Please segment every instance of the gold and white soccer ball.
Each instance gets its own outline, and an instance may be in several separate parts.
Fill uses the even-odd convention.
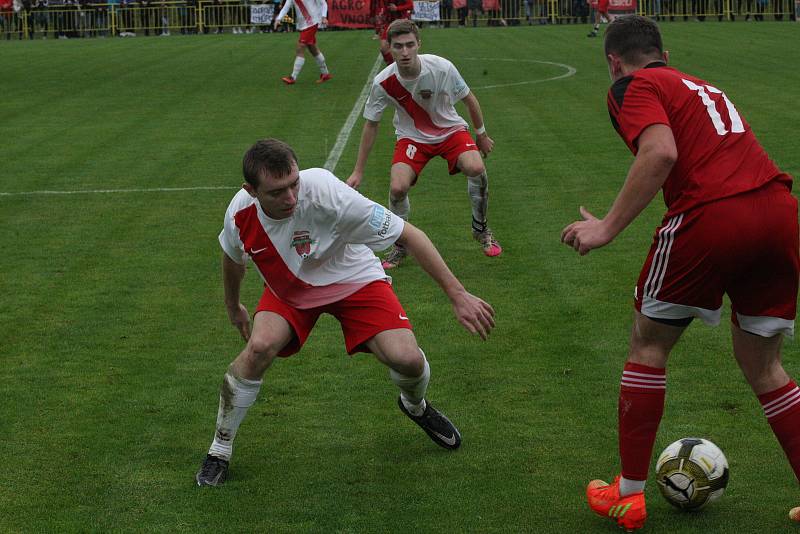
[[[656,464],[656,477],[658,486],[665,499],[674,506],[686,510],[696,510],[718,499],[723,493],[728,483],[729,475],[729,467],[725,454],[713,443],[707,439],[689,437],[678,440],[669,445],[660,455]]]

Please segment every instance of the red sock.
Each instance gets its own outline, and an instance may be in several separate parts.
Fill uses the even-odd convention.
[[[387,65],[391,65],[394,61],[394,60],[390,52],[382,52],[382,55],[384,60]]]
[[[800,481],[800,389],[794,381],[790,380],[786,385],[776,390],[758,396],[768,421],[784,451],[798,480]]]
[[[618,410],[619,432],[619,447],[622,466],[622,476],[631,480],[647,480],[652,451],[664,407],[666,387],[666,370],[628,362],[624,366],[621,382]]]

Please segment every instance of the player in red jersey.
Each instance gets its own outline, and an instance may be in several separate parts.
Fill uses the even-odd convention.
[[[390,45],[387,39],[387,33],[389,25],[394,21],[400,19],[409,19],[414,7],[413,0],[398,0],[397,2],[386,0],[378,0],[379,6],[376,19],[378,21],[380,40],[380,51],[386,64],[389,65],[395,62],[390,51]]]
[[[597,37],[599,30],[600,24],[603,18],[608,22],[610,18],[608,11],[609,7],[609,0],[586,0],[593,14],[594,24],[592,31],[588,35],[588,37]]]
[[[712,325],[719,324],[723,294],[730,296],[733,351],[742,372],[761,403],[766,416],[795,473],[800,480],[800,390],[781,365],[781,338],[794,332],[799,268],[797,202],[791,194],[792,179],[773,164],[730,99],[718,87],[667,66],[668,55],[663,49],[658,25],[641,16],[625,16],[612,21],[605,32],[605,52],[613,84],[608,94],[608,106],[613,125],[635,156],[622,188],[606,216],[598,219],[581,205],[581,219],[562,230],[561,240],[583,255],[612,241],[650,202],[661,188],[667,209],[640,274],[635,293],[635,317],[619,395],[619,450],[623,472],[612,484],[593,480],[586,489],[589,503],[594,512],[611,517],[628,530],[642,527],[646,516],[643,491],[657,431],[663,410],[666,386],[666,363],[671,350],[695,316]]]

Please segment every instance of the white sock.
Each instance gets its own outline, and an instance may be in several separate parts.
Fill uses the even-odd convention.
[[[305,57],[296,57],[294,63],[291,77],[296,80],[298,76],[303,67],[305,61]]]
[[[478,176],[467,177],[468,185],[468,192],[470,199],[472,210],[472,216],[475,221],[479,223],[485,223],[487,219],[488,205],[488,177],[485,171]]]
[[[229,461],[232,453],[232,445],[238,429],[249,408],[255,401],[262,384],[262,380],[251,380],[235,377],[226,371],[220,391],[220,399],[214,439],[209,450],[209,454]]]
[[[329,74],[328,68],[325,61],[325,57],[321,51],[315,58],[316,61],[321,73],[324,74]]]
[[[619,486],[620,490],[620,496],[623,497],[633,494],[643,492],[645,485],[646,481],[632,480],[620,477],[620,482]]]
[[[406,221],[408,220],[410,212],[410,202],[407,194],[401,199],[395,199],[390,194],[389,203],[389,207],[392,212],[393,213],[402,219]]]
[[[401,391],[400,397],[405,408],[414,416],[419,416],[423,414],[426,408],[425,395],[430,378],[430,367],[423,351],[419,349],[424,360],[424,369],[422,374],[417,377],[410,377],[403,375],[392,369],[389,370],[391,380]]]

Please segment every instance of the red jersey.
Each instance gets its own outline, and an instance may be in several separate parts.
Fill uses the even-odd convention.
[[[629,75],[616,81],[609,90],[607,102],[612,123],[631,151],[636,155],[638,148],[638,138],[649,125],[664,124],[671,128],[676,143],[678,158],[662,188],[669,217],[702,204],[758,188],[772,180],[784,181],[791,189],[792,178],[779,170],[756,139],[750,128],[724,93],[706,82],[667,66],[662,62],[655,62]]]
[[[414,7],[413,0],[379,0],[378,16],[380,17],[382,25],[387,26],[395,20],[403,18],[409,18]],[[389,9],[389,3],[394,3],[398,10],[394,11]]]

